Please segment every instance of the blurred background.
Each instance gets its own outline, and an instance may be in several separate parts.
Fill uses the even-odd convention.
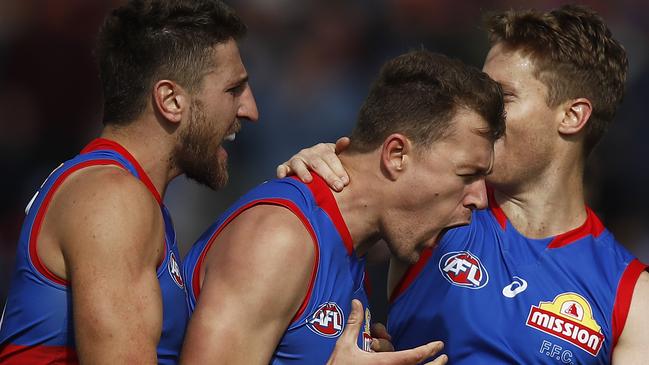
[[[227,188],[215,193],[181,177],[172,182],[165,200],[172,213],[183,253],[215,218],[240,195],[263,180],[274,177],[275,167],[300,149],[322,141],[332,141],[351,132],[359,108],[382,63],[398,54],[423,46],[430,50],[445,53],[480,68],[488,48],[487,39],[480,26],[481,13],[490,10],[527,7],[547,9],[562,5],[563,1],[373,0],[235,0],[227,2],[235,8],[249,27],[249,35],[241,44],[242,56],[248,69],[261,116],[258,125],[246,123],[234,144],[229,146],[231,179]],[[97,31],[105,14],[125,1],[107,0],[0,0],[0,170],[3,174],[0,180],[0,300],[4,302],[26,204],[49,173],[63,161],[74,156],[91,139],[97,136],[101,128],[101,92],[92,52]],[[599,12],[628,51],[630,66],[626,98],[610,131],[591,158],[588,168],[589,203],[621,241],[644,262],[649,262],[649,179],[646,107],[649,90],[649,3],[645,0],[588,0],[582,2]],[[373,283],[374,318],[383,319],[385,315],[385,264],[373,264],[369,267]]]

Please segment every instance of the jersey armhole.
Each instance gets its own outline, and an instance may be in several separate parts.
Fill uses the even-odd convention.
[[[637,259],[634,259],[628,264],[621,277],[618,286],[613,308],[612,319],[613,351],[624,328],[627,318],[636,282],[643,271],[647,270],[647,265],[644,264]]]
[[[401,279],[395,287],[390,295],[389,304],[393,304],[399,296],[405,292],[419,275],[426,265],[432,256],[432,248],[428,248],[422,251],[419,261],[408,268],[404,274]]]
[[[305,311],[309,303],[319,266],[319,244],[314,229],[306,217],[294,202],[286,199],[271,198],[267,199],[261,199],[252,201],[235,210],[219,227],[211,236],[207,244],[201,253],[196,266],[193,271],[192,279],[193,299],[197,301],[200,294],[200,271],[207,253],[213,244],[216,238],[229,223],[245,211],[255,206],[262,205],[274,205],[283,207],[291,211],[300,220],[311,236],[314,247],[314,263],[307,292],[299,308],[291,320],[289,326],[295,323]]]

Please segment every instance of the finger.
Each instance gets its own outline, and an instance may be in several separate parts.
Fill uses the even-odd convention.
[[[433,361],[429,362],[423,365],[445,365],[448,361],[448,356],[444,354],[442,354]]]
[[[308,164],[302,159],[298,157],[292,157],[288,162],[289,167],[292,172],[301,180],[306,183],[312,182],[312,176],[309,171]]]
[[[392,344],[389,340],[382,338],[373,338],[372,341],[371,346],[371,350],[375,352],[393,352],[394,348]]]
[[[387,328],[381,323],[372,323],[370,330],[370,333],[373,338],[384,339],[391,340],[391,337],[387,330]]]
[[[351,139],[348,137],[341,137],[336,141],[335,146],[335,154],[339,154],[348,148],[351,143]]]
[[[348,137],[341,137],[336,141],[335,148],[335,152],[337,156],[344,151],[349,147],[351,143],[351,139]],[[340,171],[338,166],[333,167],[335,172],[340,176],[342,180],[345,185],[349,184],[350,180],[346,170],[342,169],[342,165],[339,166],[342,171]],[[337,162],[340,164],[340,160],[338,158]]]
[[[336,191],[340,191],[343,189],[344,185],[340,178],[334,172],[327,163],[320,158],[312,159],[312,168],[318,175],[322,177],[329,186]],[[334,158],[338,159],[337,158],[334,154]]]
[[[343,342],[351,344],[356,347],[359,334],[364,318],[363,307],[360,301],[356,299],[354,299],[351,304],[352,308],[350,313],[347,319],[347,323],[344,328],[343,332],[337,342]]]
[[[328,167],[332,172],[344,185],[348,185],[350,180],[347,172],[343,166],[341,161],[337,154],[326,154],[321,156]]]
[[[421,356],[418,362],[420,362],[428,358],[432,357],[442,350],[444,346],[443,342],[439,341],[435,341],[419,347],[409,350],[415,352],[417,357]],[[436,362],[439,358],[435,359],[432,363],[436,365],[438,364],[442,364],[446,363],[446,356],[444,355],[441,361],[444,362]]]
[[[276,169],[276,174],[277,178],[283,178],[291,174],[291,170],[289,166],[286,164],[289,162],[285,162],[285,163],[278,165]]]
[[[306,148],[300,151],[295,157],[301,157],[309,161],[320,156],[330,153],[335,153],[336,149],[336,145],[332,143],[319,143],[311,147]]]
[[[440,341],[435,341],[419,347],[407,350],[377,354],[378,355],[382,356],[382,364],[401,365],[414,365],[419,363],[428,358],[432,357],[443,348],[443,343]],[[433,360],[434,365],[443,364],[447,361],[443,359],[436,363],[435,363],[438,359]]]

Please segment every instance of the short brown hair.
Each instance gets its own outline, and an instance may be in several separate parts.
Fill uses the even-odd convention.
[[[586,127],[584,149],[587,155],[602,137],[614,117],[616,110],[624,95],[624,88],[628,67],[626,52],[620,43],[613,38],[611,32],[598,14],[586,7],[571,5],[567,5],[548,12],[532,10],[513,10],[490,14],[484,19],[492,45],[500,42],[507,47],[522,51],[533,59],[535,66],[535,77],[546,85],[548,89],[547,104],[553,108],[566,100],[582,97],[587,98],[593,105],[593,111]]]
[[[207,69],[214,67],[212,59],[214,46],[232,39],[236,40],[246,34],[246,27],[233,10],[219,0],[132,0],[123,6],[114,10],[105,20],[98,39],[97,54],[104,97],[104,124],[128,124],[144,110],[150,89],[158,79],[172,79],[191,92],[198,90]]]
[[[504,107],[501,87],[484,73],[457,60],[424,50],[420,50],[407,53],[387,62],[381,69],[378,79],[373,83],[368,96],[360,110],[356,126],[352,134],[350,151],[367,152],[378,148],[391,133],[401,133],[417,144],[427,146],[446,135],[452,130],[450,123],[459,108],[466,108],[476,112],[487,121],[489,129],[483,132],[492,140],[498,139],[504,132]]]

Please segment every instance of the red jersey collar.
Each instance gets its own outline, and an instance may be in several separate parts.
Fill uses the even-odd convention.
[[[348,228],[341,214],[337,203],[330,188],[321,177],[313,172],[311,172],[313,178],[312,182],[306,184],[314,196],[317,205],[324,210],[332,221],[343,241],[349,255],[351,256],[354,250],[352,238]],[[301,181],[298,178],[294,177],[299,181]]]
[[[161,196],[147,174],[135,158],[120,144],[114,141],[103,138],[96,138],[89,143],[80,153],[83,154],[99,150],[109,150],[117,152],[131,163],[136,170],[141,180],[152,194],[159,204],[162,204],[162,200]]]
[[[554,237],[549,243],[547,247],[550,248],[558,248],[563,247],[589,235],[597,237],[606,229],[600,220],[590,208],[586,206],[587,217],[585,221],[581,226],[567,232],[565,232]],[[502,229],[506,230],[508,220],[504,212],[495,199],[494,189],[488,186],[487,188],[489,204],[489,208]]]

